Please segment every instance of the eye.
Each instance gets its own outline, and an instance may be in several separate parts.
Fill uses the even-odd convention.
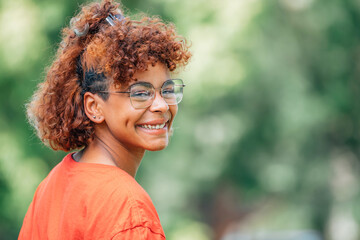
[[[169,87],[168,87],[162,90],[162,93],[165,94],[172,94],[176,91],[175,90],[173,86]]]
[[[176,91],[174,82],[171,80],[167,80],[164,84],[162,88],[162,95],[165,97],[173,97],[173,95],[175,92]]]
[[[131,97],[140,98],[146,98],[151,97],[151,91],[145,90],[135,90],[137,91],[132,91],[131,93]]]

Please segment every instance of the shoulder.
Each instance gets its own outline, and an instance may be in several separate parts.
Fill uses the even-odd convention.
[[[93,227],[98,229],[99,225],[102,225],[109,229],[112,235],[127,233],[131,232],[132,234],[137,233],[145,234],[144,232],[149,231],[157,234],[164,235],[158,215],[151,199],[145,190],[139,185],[135,179],[122,170],[113,168],[104,172],[90,173],[91,177],[87,183],[91,188],[86,200],[87,202],[89,217],[93,219],[92,223],[97,223],[92,225]]]
[[[100,196],[101,194],[101,199],[106,201],[112,209],[117,209],[121,211],[122,215],[126,215],[126,211],[129,211],[128,214],[134,220],[141,223],[148,219],[150,217],[155,220],[158,220],[158,216],[156,212],[155,208],[151,199],[147,192],[143,189],[135,179],[120,169],[109,174],[101,180],[97,179],[96,181],[97,183],[95,189],[96,195]]]
[[[128,174],[124,171],[120,169],[114,167],[110,168],[99,169],[92,171],[87,171],[83,173],[75,173],[79,175],[78,176],[80,184],[87,188],[90,193],[94,194],[93,199],[98,197],[104,200],[114,201],[115,200],[118,204],[123,202],[128,205],[141,206],[141,203],[147,203],[152,206],[152,201],[147,193],[133,177]]]

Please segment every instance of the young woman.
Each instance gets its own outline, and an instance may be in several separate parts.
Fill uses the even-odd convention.
[[[83,7],[80,13],[71,20],[71,27],[63,29],[63,40],[60,45],[56,58],[49,69],[46,79],[39,87],[28,106],[28,116],[42,140],[55,150],[81,150],[69,154],[54,168],[38,187],[24,220],[18,239],[166,239],[154,206],[148,195],[134,178],[146,150],[155,151],[163,149],[168,145],[172,124],[178,110],[177,104],[181,101],[184,85],[181,79],[172,79],[170,73],[178,67],[186,64],[191,55],[184,39],[176,34],[174,26],[163,24],[160,19],[147,18],[137,21],[124,17],[118,5],[110,0],[105,0],[101,3],[92,3]]]

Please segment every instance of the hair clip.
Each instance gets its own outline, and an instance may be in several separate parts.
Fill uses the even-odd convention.
[[[126,18],[121,14],[117,14],[115,15],[110,14],[108,15],[110,16],[106,17],[106,21],[112,26],[116,25],[115,24],[115,21],[121,21]],[[86,36],[89,31],[89,23],[86,23],[83,31],[79,31],[76,27],[74,30],[74,33],[79,37]],[[73,18],[72,21],[74,21]]]
[[[115,24],[114,20],[115,22],[115,20],[120,21],[122,21],[125,17],[121,14],[112,15],[111,12],[107,18],[106,16],[106,21],[112,26],[116,25]]]
[[[89,25],[90,24],[86,23],[83,31],[79,31],[79,30],[75,28],[74,31],[75,34],[79,37],[85,36],[88,32],[89,30]]]

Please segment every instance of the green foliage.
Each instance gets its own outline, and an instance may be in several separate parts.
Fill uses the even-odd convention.
[[[145,157],[137,177],[154,201],[168,237],[172,239],[210,239],[219,237],[230,223],[245,231],[313,229],[328,239],[358,239],[359,228],[342,234],[339,227],[355,226],[360,223],[359,193],[360,125],[359,49],[360,43],[360,4],[355,0],[241,0],[201,0],[195,1],[127,0],[122,2],[130,15],[139,12],[158,15],[176,25],[179,32],[191,40],[194,57],[188,67],[180,74],[186,82],[185,96],[175,123],[175,131],[170,146],[165,151],[148,153]],[[0,90],[0,223],[0,235],[7,239],[15,238],[34,191],[39,182],[62,157],[65,153],[56,153],[42,146],[25,119],[25,104],[40,81],[45,77],[44,68],[50,63],[60,38],[60,28],[66,26],[80,5],[74,1],[50,1],[24,0],[20,1],[4,1],[0,3]]]

